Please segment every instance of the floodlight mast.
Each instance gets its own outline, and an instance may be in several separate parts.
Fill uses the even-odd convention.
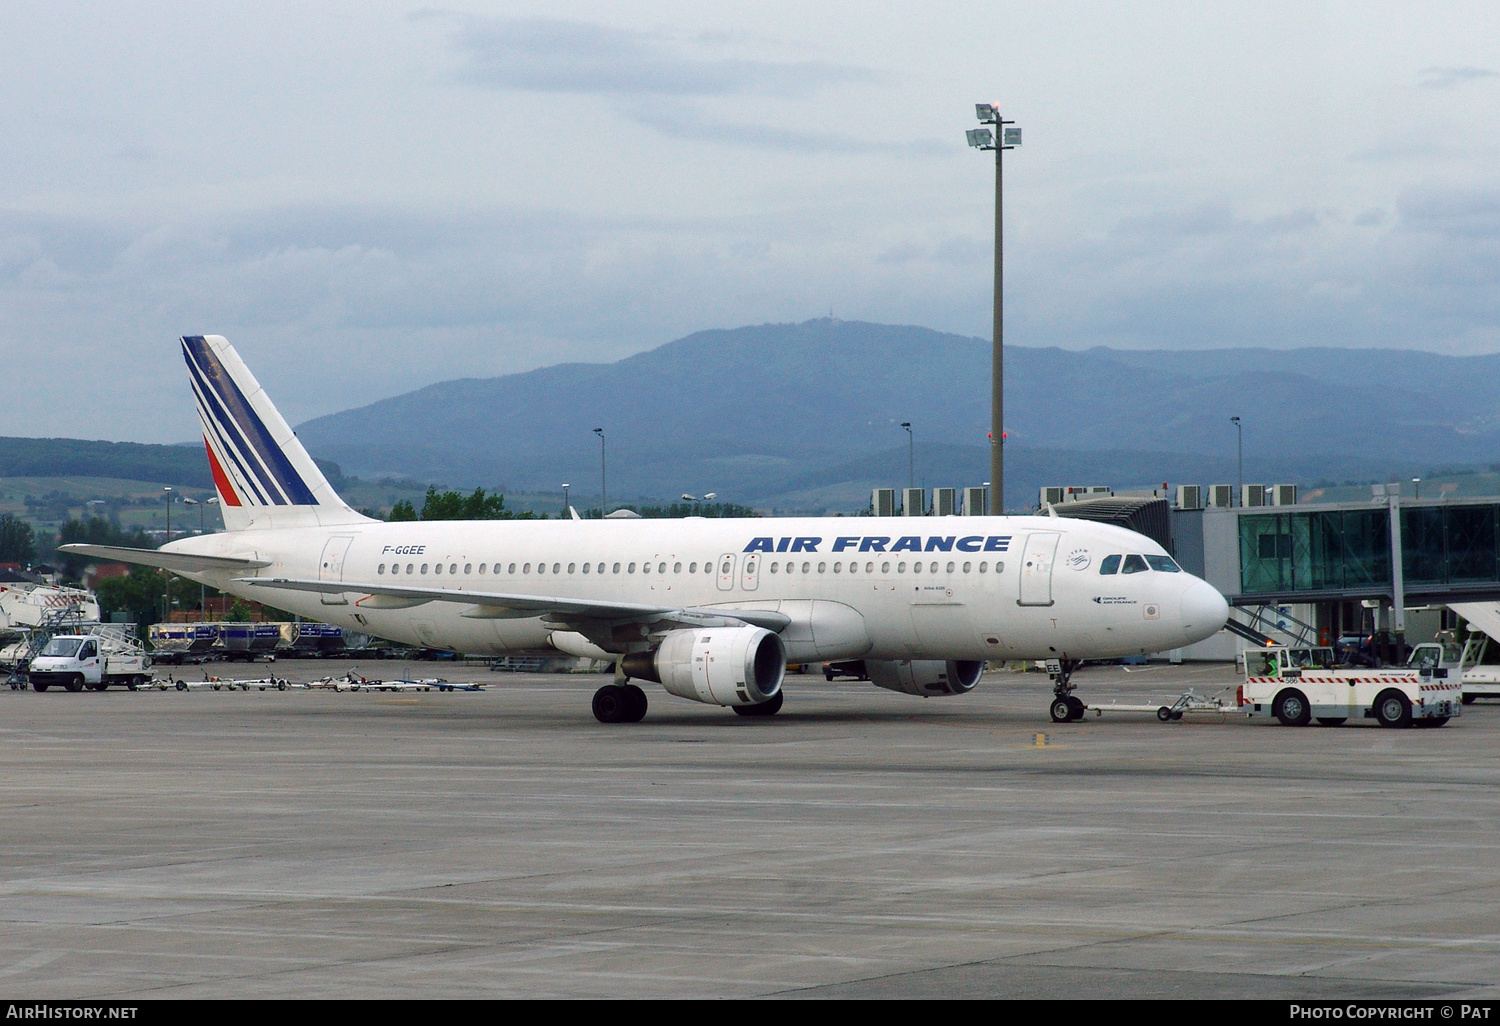
[[[995,104],[977,103],[976,115],[981,124],[994,126],[994,134],[988,129],[969,130],[966,134],[969,145],[979,150],[994,150],[996,159],[992,366],[991,466],[990,512],[1004,514],[1003,449],[1005,435],[1003,421],[1003,152],[1021,144],[1021,129],[1004,127],[1015,123],[1003,119]]]

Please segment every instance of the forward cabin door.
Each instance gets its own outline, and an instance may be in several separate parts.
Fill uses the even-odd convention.
[[[352,541],[352,536],[335,536],[326,543],[320,560],[319,573],[319,581],[342,581],[345,557]],[[329,594],[324,592],[321,597],[323,605],[347,605],[348,601],[344,594],[340,593]]]
[[[758,578],[761,559],[759,553],[751,553],[746,555],[741,570],[740,582],[742,590],[749,591],[755,591],[758,587]]]
[[[1023,606],[1049,606],[1053,604],[1052,591],[1052,571],[1060,534],[1055,532],[1039,532],[1028,535],[1023,550],[1020,571],[1020,587],[1019,604]]]
[[[731,591],[735,583],[735,576],[736,554],[726,553],[719,558],[717,569],[717,586],[719,591]]]

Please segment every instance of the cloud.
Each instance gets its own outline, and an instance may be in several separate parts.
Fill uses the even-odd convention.
[[[924,157],[953,151],[954,147],[934,141],[905,142],[872,140],[836,133],[812,133],[707,117],[687,105],[653,104],[628,104],[621,110],[624,117],[669,137],[700,142],[722,143],[791,152],[815,153],[875,153],[904,157]]]
[[[496,19],[461,15],[451,43],[463,60],[460,78],[471,83],[497,89],[565,93],[597,93],[630,96],[720,97],[747,94],[804,96],[830,85],[875,81],[878,76],[870,70],[819,61],[771,61],[705,56],[690,51],[682,42],[654,33],[551,18]]]
[[[1439,89],[1449,89],[1483,79],[1498,77],[1496,72],[1488,69],[1469,66],[1424,67],[1419,73],[1422,77],[1419,83],[1420,88]]]

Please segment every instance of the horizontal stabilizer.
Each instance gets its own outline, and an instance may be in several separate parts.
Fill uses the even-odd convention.
[[[78,543],[59,546],[58,551],[102,560],[134,563],[185,573],[260,569],[271,565],[271,561],[245,558],[201,555],[180,552]]]
[[[236,579],[234,583],[266,588],[329,594],[363,594],[414,605],[434,601],[459,603],[476,607],[474,618],[524,617],[549,615],[565,619],[626,621],[685,613],[741,622],[779,632],[791,623],[791,618],[782,613],[765,610],[743,610],[719,607],[701,610],[678,607],[542,596],[435,588],[397,586],[364,582],[248,577]],[[380,608],[383,603],[365,603],[366,607]]]

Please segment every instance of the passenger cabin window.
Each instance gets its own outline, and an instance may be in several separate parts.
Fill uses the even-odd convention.
[[[1121,561],[1123,557],[1117,553],[1104,558],[1101,562],[1099,571],[1101,575],[1112,575],[1118,573]]]
[[[1125,555],[1122,571],[1125,574],[1130,574],[1147,571],[1149,568],[1145,560],[1142,556],[1134,554]]]

